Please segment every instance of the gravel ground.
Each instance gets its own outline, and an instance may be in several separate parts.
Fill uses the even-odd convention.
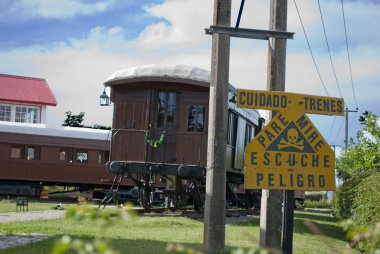
[[[55,219],[64,217],[64,211],[31,211],[29,212],[20,212],[0,213],[0,223],[8,223],[18,221],[36,220],[47,219]],[[48,238],[48,235],[36,234],[28,234],[8,235],[0,234],[0,249],[5,249],[21,245],[25,245],[36,241],[40,241]]]
[[[65,211],[60,210],[54,211],[56,210],[51,210],[46,211],[40,211],[20,212],[0,213],[0,223],[7,223],[17,221],[33,220],[52,219],[62,218],[64,217],[64,213]]]

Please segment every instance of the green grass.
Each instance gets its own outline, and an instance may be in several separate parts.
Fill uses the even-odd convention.
[[[37,200],[29,200],[28,205],[28,211],[37,211],[54,210],[56,206],[59,202],[55,202],[49,201],[42,202]],[[4,200],[0,202],[0,213],[16,212],[16,201],[14,200]],[[62,204],[64,208],[73,207],[78,206],[75,204]],[[25,212],[27,208],[25,206]]]
[[[106,228],[98,222],[77,222],[69,220],[54,220],[19,222],[4,224],[0,224],[0,233],[10,234],[27,233],[40,233],[52,236],[50,239],[30,244],[26,247],[22,246],[0,251],[1,253],[8,254],[50,253],[55,241],[62,235],[66,234],[86,240],[91,240],[96,237],[105,237],[110,243],[113,248],[119,250],[120,253],[165,253],[165,248],[168,243],[180,243],[184,245],[198,250],[202,250],[203,232],[203,222],[181,217],[167,217],[139,217],[131,221],[125,221],[121,222],[116,225],[108,225]],[[338,253],[345,250],[344,234],[335,219],[326,214],[307,212],[296,212],[295,216],[294,245],[294,253]],[[254,246],[258,246],[259,236],[259,219],[237,225],[228,225],[226,228],[226,244],[227,248],[248,248]],[[312,220],[317,228],[321,231],[321,235],[316,234],[313,229],[305,225],[307,220]]]
[[[35,211],[52,210],[57,204],[58,203],[49,202],[29,201],[28,204],[28,210],[31,211]],[[4,201],[4,200],[0,202],[0,213],[15,212],[16,212],[16,204],[15,200],[8,200]],[[26,206],[25,209],[26,211]]]
[[[313,201],[308,200],[304,201],[304,206],[307,208],[326,208],[331,209],[332,204],[331,201],[326,200],[314,201]]]

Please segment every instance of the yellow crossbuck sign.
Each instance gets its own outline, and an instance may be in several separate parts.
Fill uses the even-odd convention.
[[[274,189],[297,190],[335,190],[335,154],[327,142],[317,130],[305,112],[313,113],[321,111],[324,114],[333,114],[340,115],[340,111],[343,110],[343,99],[335,98],[328,98],[297,94],[291,94],[280,92],[266,92],[250,90],[238,90],[238,106],[245,104],[244,100],[248,101],[248,95],[259,98],[263,93],[266,97],[262,102],[249,102],[253,105],[258,105],[258,108],[273,109],[280,111],[275,116],[257,136],[246,146],[245,153],[245,188],[250,189]],[[321,103],[317,102],[319,98],[325,98]],[[315,101],[313,104],[309,104],[311,99]],[[323,107],[324,104],[329,106]],[[270,95],[272,99],[268,99]]]

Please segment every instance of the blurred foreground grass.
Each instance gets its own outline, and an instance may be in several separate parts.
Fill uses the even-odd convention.
[[[62,219],[54,220],[31,221],[17,222],[4,224],[0,223],[0,233],[7,234],[26,234],[37,233],[51,235],[49,239],[27,245],[0,251],[5,254],[51,253],[54,245],[64,234],[74,238],[79,238],[85,241],[90,241],[101,238],[106,239],[110,246],[121,253],[166,253],[165,249],[168,243],[179,243],[186,247],[202,251],[203,231],[203,222],[188,218],[171,216],[167,215],[151,217],[144,216],[125,221],[120,221],[108,225],[106,231],[102,221],[92,220],[66,220]],[[342,253],[346,251],[344,233],[337,221],[328,214],[312,212],[295,212],[294,244],[294,253]],[[254,218],[253,220],[235,225],[226,225],[226,245],[228,249],[237,248],[248,248],[258,246],[259,238],[259,218]]]

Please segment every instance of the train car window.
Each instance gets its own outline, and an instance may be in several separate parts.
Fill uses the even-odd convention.
[[[237,127],[237,123],[238,119],[237,115],[232,112],[229,111],[228,114],[228,120],[227,139],[227,144],[231,146],[235,147],[236,141]]]
[[[204,130],[205,107],[206,106],[191,106],[189,107],[188,116],[188,131],[191,132],[203,132]]]
[[[109,162],[109,151],[106,151],[103,150],[99,151],[98,159],[98,163],[101,164],[105,164],[108,160]]]
[[[245,139],[244,143],[245,147],[248,143],[250,143],[253,137],[253,127],[252,125],[247,123],[246,125],[245,134]]]
[[[176,93],[172,92],[171,92],[169,93],[168,94],[168,107],[166,121],[166,126],[170,128],[174,128],[175,122],[176,101]]]
[[[176,93],[174,92],[159,92],[158,95],[158,104],[157,109],[156,126],[159,128],[174,128],[175,126],[175,116],[177,100],[176,99]]]
[[[88,161],[88,151],[83,149],[75,149],[75,162],[82,163],[87,163]]]
[[[40,154],[41,148],[37,146],[27,146],[26,153],[26,159],[29,160],[40,160]]]
[[[11,121],[11,106],[4,105],[0,105],[0,121]]]
[[[60,151],[60,161],[66,161],[64,162],[72,163],[73,161],[73,150],[75,149],[71,148],[61,148]]]
[[[11,158],[14,159],[24,159],[25,157],[25,146],[23,145],[17,145],[13,144],[12,146],[11,144]]]

